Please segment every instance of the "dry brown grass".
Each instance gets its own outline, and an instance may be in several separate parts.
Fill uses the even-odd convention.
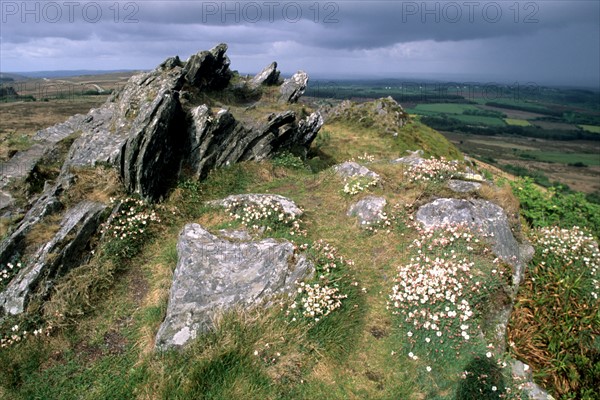
[[[88,200],[108,204],[110,200],[110,197],[114,197],[123,194],[123,187],[117,172],[114,168],[99,167],[92,168],[79,168],[72,171],[75,175],[75,183],[66,193],[64,200],[67,205],[73,205],[84,200]]]
[[[63,216],[60,212],[55,214],[49,215],[43,218],[41,222],[33,226],[31,230],[25,235],[25,242],[29,253],[33,251],[40,246],[48,242],[53,238],[60,228],[60,224]]]

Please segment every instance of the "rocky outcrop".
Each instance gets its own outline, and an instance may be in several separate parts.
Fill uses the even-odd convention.
[[[102,215],[106,208],[104,204],[85,201],[74,207],[66,213],[60,224],[60,228],[52,240],[42,245],[0,295],[0,314],[20,314],[25,310],[30,294],[40,286],[38,293],[43,297],[48,293],[54,279],[63,275],[84,261],[81,255],[86,253],[86,249],[92,236],[96,231],[102,221]]]
[[[409,117],[400,104],[397,103],[393,98],[388,96],[388,97],[375,100],[369,102],[357,103],[347,100],[344,101],[327,112],[326,120],[346,122],[350,121],[360,126],[367,128],[374,127],[378,129],[381,133],[397,137],[401,131],[402,127],[409,121]]]
[[[296,103],[299,99],[304,93],[307,87],[309,78],[307,73],[303,71],[297,71],[293,76],[288,79],[284,80],[284,81],[280,88],[280,102]]]
[[[386,198],[374,196],[366,196],[366,197],[351,205],[347,213],[347,216],[356,216],[361,227],[364,228],[380,223],[384,221],[382,214],[387,203]]]
[[[260,72],[253,77],[250,81],[250,86],[254,88],[258,87],[262,85],[275,85],[279,83],[280,71],[277,70],[277,62],[273,62],[266,67]]]
[[[362,166],[355,162],[351,161],[348,161],[341,164],[335,165],[332,167],[336,174],[344,178],[363,177],[370,178],[375,180],[379,180],[380,176],[376,173],[363,166]]]
[[[283,149],[288,149],[296,153],[306,153],[324,122],[319,112],[303,118],[291,110],[268,114],[262,118],[242,116],[243,120],[235,118],[232,112],[224,108],[215,113],[206,105],[197,105],[216,90],[228,90],[227,95],[235,96],[235,88],[228,86],[232,77],[226,44],[220,44],[211,50],[198,52],[183,63],[177,56],[167,59],[154,70],[133,76],[123,89],[112,95],[105,104],[85,115],[78,115],[63,123],[38,132],[35,139],[39,145],[35,145],[27,152],[19,153],[11,160],[0,167],[9,173],[2,175],[0,182],[0,207],[7,208],[15,203],[7,187],[10,182],[30,176],[36,165],[63,139],[75,139],[64,159],[60,174],[53,185],[49,183],[22,220],[0,244],[0,263],[6,263],[20,257],[24,252],[31,253],[37,249],[25,248],[24,237],[45,216],[55,213],[64,207],[60,200],[61,193],[69,188],[77,169],[106,163],[118,170],[122,181],[127,190],[151,201],[160,200],[175,184],[183,167],[190,167],[201,179],[212,169],[247,160],[262,160]],[[50,282],[69,262],[60,259],[60,265],[47,262],[45,254],[39,254],[21,278],[13,280],[19,289],[10,290],[15,305],[6,306],[11,310],[22,310],[29,292],[25,291],[22,281],[32,282],[33,287],[43,280]],[[57,237],[47,244],[52,255],[67,248],[81,249],[73,235],[80,223],[76,222],[63,238]],[[293,80],[301,83],[290,95],[296,101],[304,89],[308,76],[302,72]],[[274,69],[265,77],[264,83],[272,83],[278,73]],[[95,215],[89,221],[82,216],[85,233],[95,222]],[[72,250],[66,250],[65,257],[72,256],[74,262],[81,259]],[[79,215],[79,208],[64,211],[66,216]]]
[[[294,253],[294,245],[290,242],[271,239],[256,241],[245,241],[243,235],[235,234],[236,240],[216,237],[198,224],[189,224],[184,227],[177,244],[178,260],[170,293],[166,317],[157,334],[155,345],[159,351],[183,346],[203,332],[211,328],[215,317],[220,313],[239,305],[248,307],[262,304],[274,295],[295,292],[295,282],[299,281],[312,272],[312,264],[303,256]]]

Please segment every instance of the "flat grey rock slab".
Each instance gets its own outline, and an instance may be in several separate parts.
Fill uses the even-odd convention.
[[[177,246],[178,262],[174,274],[166,317],[157,334],[155,346],[158,351],[182,347],[202,333],[212,328],[214,319],[218,314],[237,306],[250,307],[264,304],[274,295],[296,293],[296,284],[314,271],[313,265],[302,255],[296,254],[292,243],[284,240],[266,239],[258,241],[239,241],[240,235],[236,234],[234,241],[215,236],[197,224],[187,224],[181,232]]]

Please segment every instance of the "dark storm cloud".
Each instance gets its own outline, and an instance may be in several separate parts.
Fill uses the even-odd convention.
[[[233,67],[246,72],[255,71],[268,62],[277,60],[285,72],[303,68],[316,74],[387,75],[415,72],[440,73],[486,73],[510,80],[540,77],[563,82],[586,82],[598,85],[600,64],[600,1],[444,1],[438,2],[406,1],[291,1],[284,0],[234,1],[84,1],[28,1],[25,10],[22,1],[0,0],[1,22],[0,70],[17,70],[87,68],[152,68],[167,56],[177,54],[185,58],[201,49],[207,49],[220,42],[229,43]]]

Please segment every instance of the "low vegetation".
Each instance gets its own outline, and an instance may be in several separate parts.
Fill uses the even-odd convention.
[[[414,210],[432,198],[447,196],[446,180],[465,165],[448,160],[462,160],[462,155],[447,139],[418,121],[411,121],[394,135],[373,124],[368,126],[335,119],[326,124],[305,160],[286,152],[267,162],[238,164],[211,172],[203,182],[185,177],[161,204],[151,205],[115,189],[115,177],[101,168],[77,171],[74,194],[62,200],[73,203],[87,198],[119,204],[94,246],[90,261],[57,281],[46,304],[35,298],[24,316],[5,318],[0,329],[0,397],[19,399],[121,399],[126,398],[205,399],[360,399],[524,399],[520,383],[512,378],[507,354],[497,351],[486,316],[495,305],[508,301],[506,288],[513,278],[509,267],[491,255],[486,236],[468,226],[448,226],[433,232],[414,224]],[[594,384],[599,380],[598,244],[600,210],[581,194],[541,190],[527,179],[513,183],[514,196],[507,184],[472,195],[498,203],[507,210],[513,226],[517,228],[519,201],[523,220],[532,228],[524,230],[536,247],[510,326],[511,354],[533,366],[536,378],[560,399],[598,399]],[[316,273],[300,285],[294,298],[274,298],[272,307],[266,309],[230,310],[217,317],[214,328],[181,351],[154,352],[154,337],[165,315],[172,278],[177,261],[176,242],[184,224],[195,221],[210,230],[245,227],[256,236],[290,240],[315,263]],[[302,218],[291,218],[270,202],[252,207],[233,203],[226,209],[209,208],[204,203],[233,193],[275,193],[291,198],[305,210]],[[345,211],[363,194],[381,195],[388,201],[380,226],[363,229]],[[346,182],[327,167],[350,159],[369,166],[382,179]],[[387,162],[421,148],[429,161],[415,168]],[[0,285],[18,269],[18,261],[0,268]],[[499,118],[459,107],[463,117]]]

